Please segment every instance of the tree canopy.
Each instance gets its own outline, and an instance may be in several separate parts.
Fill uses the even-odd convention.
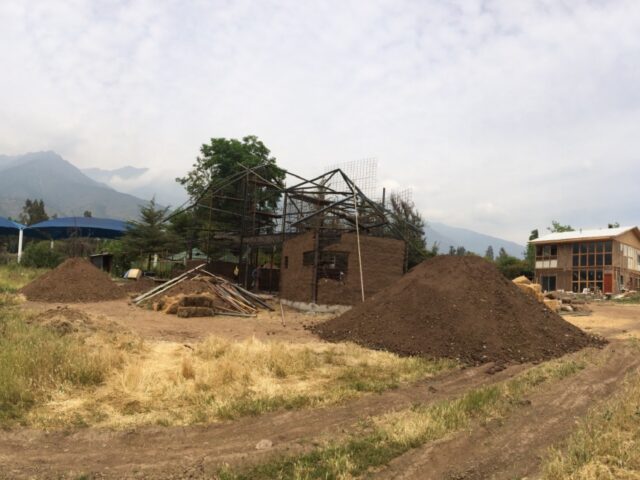
[[[148,205],[141,206],[139,220],[130,222],[130,227],[122,238],[123,249],[128,253],[142,256],[147,255],[150,264],[150,257],[155,254],[161,254],[175,250],[178,243],[177,238],[169,231],[166,223],[163,223],[169,208],[158,208],[153,198]]]
[[[45,210],[45,205],[43,199],[26,199],[22,212],[19,216],[20,223],[27,225],[31,225],[50,219]]]
[[[401,198],[396,194],[390,195],[390,206],[392,214],[391,221],[397,234],[395,236],[400,239],[405,239],[409,242],[408,249],[408,268],[411,268],[424,260],[424,258],[435,255],[437,248],[435,244],[431,252],[427,250],[425,233],[424,232],[426,224],[420,213],[413,202]]]
[[[555,220],[552,220],[551,225],[551,226],[547,228],[551,233],[555,233],[568,232],[574,231],[573,227],[570,226],[572,225],[564,225],[559,222]]]
[[[284,186],[285,172],[277,166],[276,161],[267,147],[256,136],[247,136],[241,139],[212,138],[209,143],[201,146],[200,153],[188,174],[176,180],[185,187],[195,205],[192,217],[180,219],[182,232],[187,227],[191,232],[198,230],[201,249],[206,250],[209,243],[203,240],[209,235],[235,235],[241,233],[252,235],[258,230],[265,234],[274,224],[274,220],[268,214],[276,211],[281,197],[280,188]],[[217,241],[215,252],[212,244],[207,253],[214,256],[234,244]],[[254,175],[243,178],[241,173],[255,167],[260,167]],[[186,221],[190,221],[190,226],[186,226]]]

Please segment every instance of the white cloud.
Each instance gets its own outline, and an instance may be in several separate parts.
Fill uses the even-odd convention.
[[[626,224],[640,221],[629,205],[640,167],[639,107],[640,3],[630,0],[603,2],[510,1],[402,2],[392,0],[324,2],[265,1],[57,1],[25,2],[0,3],[0,154],[53,148],[79,166],[117,167],[125,164],[183,171],[191,165],[201,143],[214,136],[259,135],[286,168],[305,174],[316,173],[316,167],[376,155],[381,179],[391,185],[414,186],[414,202],[435,220],[524,241],[530,228],[546,226],[552,218],[588,227],[618,220]]]

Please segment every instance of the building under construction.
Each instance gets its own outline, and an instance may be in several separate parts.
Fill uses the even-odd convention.
[[[312,179],[307,179],[293,173],[281,171],[285,175],[273,175],[274,164],[245,169],[230,177],[213,182],[187,209],[200,209],[198,217],[207,219],[201,227],[200,244],[209,257],[211,269],[228,276],[232,275],[247,288],[278,291],[283,299],[320,304],[352,304],[361,301],[399,278],[406,271],[408,248],[415,248],[406,232],[414,226],[404,224],[400,226],[386,206],[384,190],[380,199],[374,200],[340,168],[334,168]],[[371,169],[371,161],[366,161],[363,168]]]

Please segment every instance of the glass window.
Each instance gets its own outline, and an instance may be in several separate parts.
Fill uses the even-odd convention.
[[[550,248],[550,252],[551,256],[557,256],[557,245],[551,245]]]
[[[604,259],[602,254],[600,253],[599,252],[596,256],[596,264],[597,266],[601,266],[603,265],[603,261]]]
[[[572,279],[574,282],[579,280],[579,278],[578,271],[573,270],[575,271],[572,272]]]
[[[574,243],[572,246],[573,255],[579,253],[579,245],[578,243]]]
[[[598,281],[602,281],[603,279],[603,274],[602,270],[596,270],[596,280]]]
[[[581,243],[580,246],[580,252],[583,253],[587,253],[587,245],[585,243]]]
[[[588,253],[593,253],[595,249],[595,244],[593,242],[589,242],[591,243],[588,243]]]
[[[586,272],[585,270],[581,270],[580,273],[580,279],[584,281],[586,281]]]
[[[593,282],[595,279],[595,274],[594,270],[589,270],[587,273],[588,280],[591,282]]]
[[[596,251],[599,252],[603,252],[604,250],[604,246],[603,242],[597,242],[596,245]]]
[[[579,266],[579,259],[580,259],[579,255],[574,255],[573,258],[573,266],[575,267]]]
[[[611,240],[607,240],[606,242],[605,240],[605,252],[610,253],[612,252],[612,242]]]
[[[543,254],[543,247],[541,246],[537,246],[536,249],[536,255],[538,256],[542,256]]]
[[[588,262],[589,266],[594,266],[595,264],[595,255],[593,254],[589,254],[588,257],[589,258]]]
[[[611,266],[612,264],[612,255],[611,253],[607,253],[606,255],[605,253],[605,265],[607,266]]]

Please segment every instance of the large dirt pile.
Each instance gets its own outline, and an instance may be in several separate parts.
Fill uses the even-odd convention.
[[[20,290],[29,300],[35,301],[64,303],[102,301],[119,299],[126,297],[126,292],[112,281],[108,275],[91,264],[88,260],[79,258],[70,258],[56,268],[36,279]]]
[[[399,354],[455,358],[471,364],[541,361],[602,342],[570,324],[505,278],[494,265],[479,257],[438,256],[420,264],[396,282],[346,313],[314,328],[322,338],[332,341],[352,341],[372,348],[388,350]]]

